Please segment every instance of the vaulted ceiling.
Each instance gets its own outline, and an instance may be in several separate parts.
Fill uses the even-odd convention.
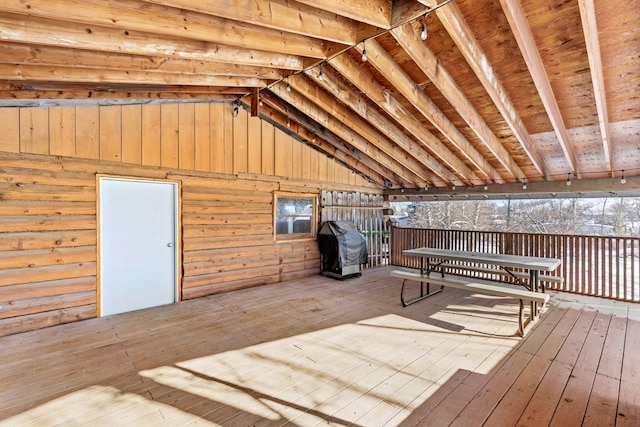
[[[390,193],[409,196],[432,191],[467,195],[498,188],[494,193],[566,190],[566,180],[579,184],[576,191],[615,191],[623,175],[631,184],[618,190],[638,190],[640,171],[640,0],[339,0],[3,0],[0,4],[0,106],[48,105],[67,103],[162,102],[174,101],[221,102],[247,109],[347,165]]]

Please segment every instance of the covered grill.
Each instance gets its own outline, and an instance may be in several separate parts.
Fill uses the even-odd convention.
[[[323,223],[318,233],[318,237],[322,260],[322,275],[340,279],[361,275],[360,270],[360,264],[367,263],[368,257],[366,241],[363,235],[357,231],[355,224],[347,221],[328,221]]]

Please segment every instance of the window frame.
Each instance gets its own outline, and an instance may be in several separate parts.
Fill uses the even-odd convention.
[[[317,237],[317,226],[318,204],[318,195],[314,193],[279,192],[274,192],[273,203],[273,234],[275,242],[287,242],[296,241],[315,240]],[[310,218],[310,231],[307,233],[293,233],[279,234],[277,233],[278,213],[278,199],[311,199],[312,211]]]

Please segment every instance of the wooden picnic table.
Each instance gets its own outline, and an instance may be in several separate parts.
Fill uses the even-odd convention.
[[[539,271],[550,272],[556,270],[562,263],[561,259],[541,257],[489,253],[470,251],[451,250],[435,248],[423,247],[414,249],[404,250],[403,254],[407,256],[420,257],[420,269],[422,274],[428,274],[434,269],[446,261],[458,261],[471,263],[495,265],[502,269],[508,274],[510,268],[521,269],[529,270],[530,282],[530,290],[535,291],[539,291]],[[464,269],[465,265],[460,263],[456,268]],[[439,262],[432,263],[433,259],[440,260]]]
[[[519,323],[519,331],[524,337],[526,324],[530,323],[538,318],[540,311],[537,304],[544,304],[548,301],[549,297],[539,285],[539,272],[551,272],[561,265],[561,259],[539,257],[452,250],[424,247],[402,251],[405,256],[420,257],[420,272],[416,273],[400,270],[391,272],[392,276],[404,279],[401,294],[401,303],[405,306],[415,303],[442,291],[445,286],[457,287],[500,296],[510,296],[520,300]],[[491,271],[512,276],[518,284],[526,286],[526,290],[503,283],[454,275],[445,275],[445,269],[479,271],[477,264],[497,266],[499,268]],[[415,281],[420,282],[420,296],[406,302],[404,297],[405,285],[407,281]],[[531,305],[531,316],[528,322],[524,322],[523,301],[529,301]],[[527,284],[519,280],[524,274],[522,270],[528,271],[529,280]],[[441,285],[439,289],[430,292],[429,283],[436,285]],[[430,274],[436,271],[440,274]],[[487,271],[483,267],[480,271]],[[456,262],[452,266],[451,261]]]

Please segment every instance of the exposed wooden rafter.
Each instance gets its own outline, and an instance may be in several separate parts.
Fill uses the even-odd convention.
[[[319,8],[326,11],[334,12],[352,19],[382,28],[387,28],[391,25],[392,9],[392,0],[342,0],[337,2],[333,0],[298,0],[298,2]]]
[[[203,75],[138,71],[109,70],[89,68],[58,67],[35,65],[27,65],[15,66],[0,63],[0,80],[26,81],[31,80],[39,81],[78,82],[86,83],[103,80],[118,84],[151,84],[202,85],[236,87],[266,87],[266,81],[257,78],[213,75]]]
[[[469,162],[475,166],[484,179],[498,181],[503,179],[498,173],[481,155],[431,100],[402,69],[375,40],[370,40],[367,45],[369,61],[380,73],[396,87],[398,91],[422,113],[423,117],[429,120],[459,151]],[[452,152],[441,146],[442,156],[453,156]],[[476,181],[476,174],[471,181]]]
[[[341,121],[335,118],[300,94],[293,90],[289,91],[282,85],[275,85],[269,89],[276,95],[291,105],[295,105],[297,109],[312,117],[320,124],[364,154],[385,165],[391,170],[416,186],[423,186],[425,181],[425,177],[419,176],[392,157],[386,154],[373,144],[355,132]]]
[[[74,68],[96,68],[114,70],[153,71],[171,73],[202,75],[233,76],[249,77],[274,81],[282,78],[282,73],[277,68],[259,67],[219,62],[205,62],[192,59],[172,58],[164,58],[160,56],[148,56],[123,53],[103,52],[79,49],[67,49],[57,46],[41,46],[37,47],[15,43],[0,44],[0,63],[10,64],[37,65],[56,67],[69,67],[72,63]]]
[[[135,1],[111,0],[107,3],[96,0],[85,0],[80,8],[75,1],[65,0],[30,0],[27,6],[18,0],[7,0],[0,3],[0,11],[10,13],[23,14],[44,19],[59,19],[65,15],[68,21],[107,28],[161,35],[165,37],[177,37],[242,48],[275,52],[283,54],[316,58],[324,58],[331,52],[331,46],[319,40],[296,34],[284,34],[280,31],[253,25],[249,22],[237,21],[230,25],[225,19],[199,13],[174,9],[152,4],[146,4]],[[74,9],[74,14],[66,14],[70,9]],[[150,15],[154,16],[153,20],[149,19]]]
[[[149,3],[153,3],[166,6],[203,13],[239,22],[248,22],[259,26],[329,41],[347,45],[355,44],[357,37],[357,22],[327,10],[323,10],[294,1],[282,0],[262,0],[226,2],[225,7],[221,7],[220,2],[215,0],[205,0],[195,2],[191,0],[143,0]]]
[[[487,58],[457,6],[453,3],[443,8],[436,9],[436,14],[448,33],[471,67],[516,137],[539,174],[550,180],[550,172],[514,106]]]
[[[410,23],[390,31],[399,44],[436,86],[456,109],[460,115],[474,131],[495,157],[503,166],[512,179],[520,179],[526,176],[507,151],[501,144],[477,111],[467,99],[448,71],[444,69],[433,52],[420,40],[420,33],[414,30]]]
[[[383,152],[408,168],[415,174],[423,178],[425,182],[428,180],[433,180],[434,175],[421,163],[411,156],[398,145],[397,142],[390,140],[387,135],[380,132],[370,126],[370,123],[355,115],[341,103],[336,103],[333,97],[319,88],[302,75],[299,75],[294,78],[290,79],[291,87],[335,118],[343,123]],[[436,161],[432,163],[438,165]]]
[[[608,112],[604,79],[602,70],[603,66],[600,49],[600,43],[598,35],[598,27],[596,18],[595,7],[593,0],[578,0],[588,55],[594,91],[594,95],[599,118],[599,123],[602,140],[603,148],[607,170],[612,174],[612,163],[611,140],[612,136]]]
[[[297,135],[297,139],[303,140],[322,152],[326,153],[329,157],[337,159],[351,169],[356,170],[376,183],[381,184],[385,181],[394,182],[403,180],[388,169],[359,152],[354,150],[336,136],[311,121],[299,112],[290,110],[283,101],[269,93],[264,93],[260,117],[277,126],[287,134]]]
[[[369,77],[347,56],[341,56],[331,60],[331,65],[341,74],[349,80],[381,108],[397,121],[402,123],[404,127],[420,141],[422,149],[430,152],[441,160],[445,166],[462,180],[467,177],[477,178],[473,172],[444,146],[444,144],[440,141],[423,126],[417,118],[404,108],[398,100],[386,89]]]
[[[513,33],[527,65],[556,134],[569,167],[570,173],[580,177],[576,157],[561,113],[533,37],[520,3],[506,0],[500,0],[502,7],[511,27]]]
[[[151,41],[146,33],[93,26],[89,28],[85,25],[54,20],[49,20],[21,15],[2,13],[0,17],[0,26],[4,29],[1,40],[38,46],[55,46],[67,48],[91,50],[102,52],[121,53],[198,60],[210,62],[219,62],[262,67],[273,67],[288,70],[303,70],[303,60],[299,56],[227,46],[218,44],[159,35],[155,35]]]

